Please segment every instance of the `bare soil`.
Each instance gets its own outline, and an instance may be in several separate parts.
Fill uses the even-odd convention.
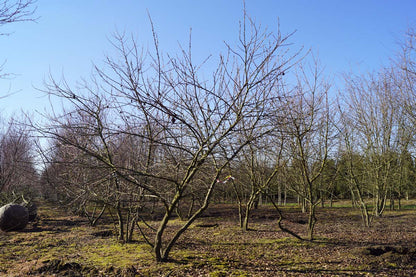
[[[165,263],[156,263],[149,247],[140,236],[135,237],[135,241],[124,245],[116,241],[113,225],[102,222],[98,227],[90,227],[84,218],[68,214],[64,208],[54,208],[49,205],[40,205],[39,219],[24,230],[19,232],[0,233],[0,276],[416,276],[416,210],[410,208],[397,211],[386,211],[383,217],[374,219],[372,228],[362,227],[359,211],[350,207],[319,208],[315,242],[300,241],[278,230],[276,213],[271,206],[261,206],[253,212],[250,231],[243,232],[238,225],[237,207],[230,205],[214,205],[183,236],[172,252],[172,260]],[[306,238],[306,214],[302,214],[297,207],[283,208],[285,217],[284,225]],[[181,225],[179,218],[172,221],[172,227]]]

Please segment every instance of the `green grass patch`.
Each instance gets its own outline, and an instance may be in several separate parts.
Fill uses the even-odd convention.
[[[90,244],[82,247],[78,250],[86,257],[86,262],[94,266],[101,267],[107,267],[112,266],[118,268],[122,268],[137,264],[137,263],[142,262],[150,263],[153,259],[151,252],[150,246],[146,244],[140,243],[129,243],[123,244],[118,242],[114,239],[110,240],[103,240],[99,243]]]

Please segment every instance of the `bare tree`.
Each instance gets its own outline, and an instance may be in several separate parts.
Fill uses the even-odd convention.
[[[1,151],[0,158],[0,192],[11,190],[21,190],[23,185],[30,187],[37,182],[36,171],[34,168],[34,163],[31,151],[33,146],[29,136],[29,131],[23,128],[19,130],[20,127],[15,122],[11,122],[8,126],[4,126],[8,129],[1,135],[0,150]],[[36,0],[2,0],[0,3],[0,28],[12,23],[27,21],[32,21],[36,19],[33,18],[36,8],[35,6]],[[0,64],[0,79],[11,75],[7,73],[2,73],[5,62]],[[7,97],[10,93],[5,93],[4,95],[0,95],[0,99]],[[0,36],[7,35],[10,33],[0,31]]]
[[[328,155],[330,146],[331,133],[331,117],[328,93],[330,87],[328,83],[323,80],[322,72],[318,63],[315,59],[309,70],[304,66],[300,66],[297,78],[297,85],[293,88],[293,92],[286,97],[287,105],[291,109],[287,111],[287,120],[284,131],[288,135],[287,153],[284,155],[290,157],[291,171],[293,174],[291,180],[291,189],[295,191],[307,204],[308,212],[308,238],[313,241],[314,228],[317,220],[316,215],[316,206],[320,203],[321,199],[319,183],[319,178],[324,170]]]
[[[403,109],[406,115],[405,117],[401,117],[400,125],[402,130],[407,131],[408,137],[413,138],[415,133],[413,128],[416,122],[415,100],[416,92],[416,31],[414,28],[410,28],[405,35],[405,39],[401,44],[401,50],[398,55],[393,61],[394,65],[393,72],[390,76],[393,80],[394,85],[398,91],[399,95],[399,104]],[[414,140],[412,139],[409,141],[414,145]]]
[[[108,102],[104,99],[90,94],[91,98],[85,98],[81,101],[74,101],[75,107],[63,117],[49,118],[51,123],[48,133],[54,133],[49,155],[44,155],[44,159],[47,165],[44,172],[45,182],[55,188],[61,199],[71,206],[72,210],[83,213],[91,219],[91,224],[95,224],[100,216],[106,209],[115,214],[114,221],[118,228],[118,240],[127,242],[132,239],[132,232],[137,221],[137,214],[141,206],[139,202],[141,191],[135,188],[128,182],[119,178],[113,169],[109,168],[101,159],[113,163],[117,163],[121,168],[134,166],[132,161],[139,160],[145,157],[141,150],[141,144],[134,137],[130,137],[123,133],[107,133],[104,127],[108,125],[110,120]],[[101,210],[96,216],[89,212],[92,206]]]
[[[346,180],[350,188],[353,207],[355,205],[355,201],[357,201],[359,205],[364,226],[369,227],[372,221],[373,216],[366,201],[365,196],[370,193],[369,188],[366,184],[366,180],[365,176],[366,172],[365,166],[365,157],[356,146],[358,146],[359,136],[357,131],[354,127],[355,125],[349,116],[352,111],[348,110],[341,110],[340,115],[341,121],[337,127],[344,142],[343,150],[340,153],[340,159],[343,166]]]
[[[7,194],[14,193],[33,194],[38,190],[38,177],[34,161],[33,142],[30,136],[28,129],[14,121],[11,121],[0,137],[0,192]]]
[[[361,154],[365,158],[364,163],[366,167],[366,181],[371,187],[371,194],[373,195],[374,207],[374,214],[378,216],[382,215],[390,192],[394,191],[394,166],[401,148],[407,144],[408,137],[401,124],[402,116],[401,105],[398,105],[399,93],[391,77],[393,73],[391,69],[385,69],[381,73],[377,74],[349,79],[347,81],[348,100],[346,104],[348,108],[348,113],[343,113],[348,117],[351,124],[356,131],[354,132],[356,137],[354,144],[355,152]]]
[[[280,127],[278,121],[269,121],[274,123],[274,130],[268,134],[249,144],[246,149],[237,157],[235,169],[231,171],[233,175],[230,181],[234,189],[239,209],[239,215],[240,227],[245,231],[249,230],[249,223],[251,212],[259,203],[259,199],[262,195],[267,196],[270,190],[271,186],[277,183],[276,178],[281,171],[284,164],[283,159],[283,146],[285,139]],[[276,105],[274,109],[282,111],[287,110]],[[253,137],[253,134],[243,134],[248,137]],[[274,112],[273,117],[277,117],[278,112]],[[259,131],[255,129],[249,132]],[[238,176],[237,180],[233,176]]]
[[[407,88],[410,89],[409,93],[414,93],[414,83],[416,76],[416,28],[409,28],[405,35],[405,39],[401,44],[401,50],[398,56],[394,61],[397,66],[399,71],[401,71],[403,79]]]
[[[142,221],[137,226],[146,242],[151,245],[157,261],[166,261],[175,243],[187,229],[207,208],[215,189],[231,161],[249,144],[270,131],[271,126],[265,129],[268,107],[276,95],[276,85],[286,69],[294,63],[299,52],[289,54],[285,43],[289,37],[261,30],[244,14],[237,48],[228,45],[228,54],[220,56],[218,65],[210,79],[202,79],[200,74],[203,64],[197,65],[193,62],[191,42],[187,50],[182,49],[180,55],[174,57],[161,54],[157,37],[154,32],[154,52],[149,52],[139,49],[135,41],[128,40],[122,35],[117,35],[114,44],[121,56],[114,58],[107,57],[107,68],[96,68],[92,86],[86,82],[77,91],[52,79],[46,90],[48,94],[62,98],[72,105],[74,109],[61,115],[52,115],[49,126],[34,126],[44,135],[54,139],[62,144],[71,146],[93,159],[115,179],[114,192],[120,192],[120,182],[128,183],[136,189],[129,193],[143,193],[143,201],[156,201],[157,207],[163,208],[163,215],[156,227]],[[180,226],[169,224],[179,204],[186,205],[197,190],[201,201],[191,212],[188,219]],[[143,151],[127,163],[123,157],[118,158],[115,143],[121,135],[129,139],[125,142],[135,148],[140,147]],[[89,119],[81,122],[66,123],[75,110],[82,110]],[[82,130],[88,144],[74,136],[61,136],[62,130]],[[243,137],[238,134],[250,131],[253,136]],[[141,142],[136,145],[131,143],[134,139]]]
[[[404,192],[413,178],[413,161],[411,156],[414,152],[414,114],[415,68],[414,33],[411,28],[407,34],[400,53],[393,61],[392,65],[370,74],[358,76],[348,75],[345,79],[347,84],[341,109],[341,122],[339,129],[345,143],[343,157],[348,169],[347,173],[351,186],[352,196],[357,198],[362,212],[364,225],[369,226],[373,217],[382,215],[387,205],[387,201],[390,200],[390,207],[394,209],[394,201],[398,198],[399,205]],[[370,195],[375,210],[370,211],[364,195]]]
[[[398,120],[398,135],[400,139],[398,154],[400,156],[399,161],[399,171],[397,178],[398,181],[396,193],[398,194],[400,208],[400,198],[404,192],[408,198],[409,190],[413,190],[414,176],[414,163],[413,159],[415,154],[415,135],[414,126],[416,122],[415,102],[416,90],[416,30],[410,27],[405,34],[404,39],[400,44],[401,48],[397,56],[392,60],[393,64],[390,74],[390,78],[397,92],[396,99],[400,114]]]

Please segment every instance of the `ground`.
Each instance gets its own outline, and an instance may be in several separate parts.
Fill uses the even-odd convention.
[[[312,242],[298,240],[278,230],[276,221],[277,215],[271,206],[262,206],[254,212],[250,231],[241,231],[237,223],[237,208],[232,205],[214,205],[186,232],[172,252],[172,260],[165,263],[156,263],[148,245],[137,235],[133,243],[123,244],[116,241],[112,225],[100,224],[96,227],[90,227],[84,218],[67,214],[64,208],[56,208],[46,204],[40,206],[38,221],[19,232],[0,233],[0,276],[416,276],[416,211],[413,206],[407,206],[401,211],[386,211],[383,217],[374,219],[372,228],[362,227],[359,211],[348,207],[322,208],[318,209],[318,222],[316,228],[316,241]],[[296,207],[283,208],[286,219],[283,224],[306,237],[306,216]],[[181,224],[180,219],[174,219],[173,225]]]

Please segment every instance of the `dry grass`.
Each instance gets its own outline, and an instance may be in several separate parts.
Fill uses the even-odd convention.
[[[414,276],[416,272],[416,212],[410,208],[400,211],[387,211],[383,217],[375,220],[372,228],[362,228],[359,211],[344,207],[319,209],[318,222],[316,229],[318,238],[315,242],[299,241],[277,230],[276,215],[272,207],[264,206],[253,213],[252,231],[244,232],[238,228],[236,208],[229,205],[215,205],[195,224],[184,235],[172,253],[172,261],[165,263],[156,263],[148,246],[137,236],[135,243],[121,244],[116,241],[114,236],[106,236],[113,227],[103,224],[93,228],[88,226],[87,221],[82,218],[65,214],[64,209],[55,209],[48,205],[40,206],[40,218],[35,226],[31,225],[23,232],[0,233],[0,276],[11,276],[259,276]],[[284,225],[306,236],[306,225],[301,224],[307,217],[297,209],[293,207],[284,209],[287,218]],[[180,220],[174,220],[172,224],[181,224]]]

